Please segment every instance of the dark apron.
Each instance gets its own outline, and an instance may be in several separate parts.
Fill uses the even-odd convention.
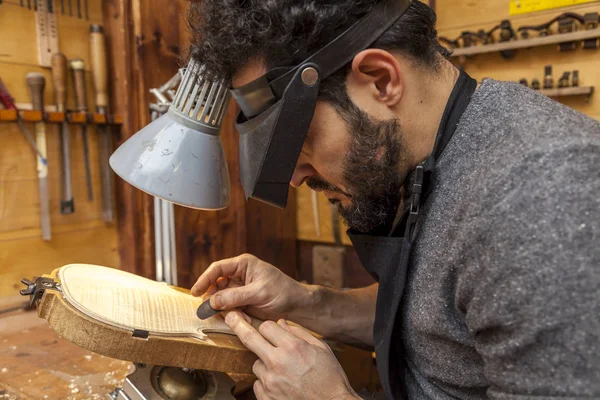
[[[374,345],[377,358],[377,366],[382,386],[388,399],[406,399],[404,379],[405,365],[403,346],[399,338],[400,321],[397,321],[398,311],[403,294],[409,264],[411,248],[416,235],[416,229],[422,207],[431,189],[430,184],[436,161],[455,131],[459,121],[468,105],[478,83],[462,70],[454,87],[441,120],[432,154],[416,168],[412,175],[413,180],[405,212],[400,220],[388,235],[379,235],[372,233],[363,234],[349,230],[348,234],[363,266],[379,283],[374,328]]]

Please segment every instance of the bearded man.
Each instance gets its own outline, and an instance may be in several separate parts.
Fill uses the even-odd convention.
[[[382,385],[388,398],[447,399],[600,398],[600,271],[600,123],[520,85],[488,79],[478,83],[448,61],[449,52],[438,44],[433,10],[417,0],[205,0],[191,3],[190,25],[194,31],[192,54],[212,77],[230,83],[241,112],[236,124],[248,165],[240,165],[245,193],[277,205],[284,205],[287,183],[296,188],[304,183],[329,197],[350,228],[349,235],[363,265],[379,283],[362,289],[340,290],[298,283],[274,267],[248,254],[212,264],[193,286],[195,296],[211,292],[210,307],[224,312],[228,325],[259,358],[253,369],[258,379],[253,387],[259,399],[305,398],[316,399],[357,398],[329,347],[289,320],[329,338],[375,350]],[[257,331],[248,323],[246,314],[268,320]]]

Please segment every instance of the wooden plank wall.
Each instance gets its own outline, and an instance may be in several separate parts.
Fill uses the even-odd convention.
[[[221,135],[227,159],[231,182],[232,198],[230,207],[219,211],[201,211],[175,206],[177,257],[180,286],[189,286],[214,261],[248,252],[274,264],[291,276],[296,276],[296,247],[295,198],[291,195],[287,210],[280,210],[254,201],[246,202],[239,180],[238,149],[237,133],[233,124],[238,110],[232,102],[223,123]],[[131,63],[133,94],[134,99],[129,106],[123,104],[123,112],[131,115],[130,129],[124,130],[123,140],[150,121],[146,105],[154,100],[147,90],[163,84],[183,65],[190,39],[185,19],[189,2],[184,0],[142,0],[136,1],[114,0],[105,5],[105,19],[115,42],[120,34],[120,27],[127,27],[127,19],[123,14],[129,12],[123,5],[129,3],[133,28],[131,41],[133,45]],[[120,234],[127,239],[121,248],[122,268],[149,277],[154,277],[153,216],[153,202],[151,197],[131,188],[128,184],[121,183],[122,211],[125,216]],[[130,50],[120,45],[114,45],[113,53]],[[135,243],[135,250],[127,247],[128,242]]]
[[[0,150],[0,296],[13,295],[20,286],[19,282],[21,278],[48,272],[57,267],[71,262],[87,262],[119,267],[117,231],[114,225],[106,225],[102,220],[97,139],[94,128],[88,128],[95,200],[91,203],[87,200],[82,141],[79,128],[70,128],[72,181],[76,212],[71,215],[61,215],[59,210],[61,191],[58,125],[47,125],[49,175],[51,218],[53,239],[49,242],[42,241],[39,224],[39,205],[35,155],[15,123],[0,123]],[[46,78],[45,103],[49,108],[55,104],[50,70],[38,67],[37,54],[36,31],[33,11],[19,5],[17,0],[2,1],[0,8],[0,76],[17,103],[31,103],[24,76],[30,72],[42,72]],[[88,47],[89,24],[103,22],[101,0],[88,0],[90,21],[66,15],[57,15],[60,50],[69,58],[82,58],[86,64],[88,103],[90,107],[94,106]],[[68,108],[75,108],[72,80],[68,82]],[[33,126],[29,123],[29,128],[33,133]]]
[[[543,82],[544,65],[552,65],[555,84],[564,71],[579,70],[580,86],[594,86],[600,90],[600,75],[598,71],[600,60],[600,50],[585,50],[579,49],[573,52],[560,52],[553,46],[519,50],[512,60],[506,60],[496,53],[478,55],[468,60],[463,66],[468,73],[479,81],[487,77],[499,80],[516,81],[525,78],[530,82],[534,77]],[[440,36],[445,36],[453,39],[466,30],[476,31],[481,28],[488,30],[504,19],[510,19],[515,29],[521,25],[539,24],[550,20],[559,14],[570,11],[581,14],[600,11],[600,6],[598,2],[515,16],[509,16],[509,0],[487,0],[483,1],[461,0],[437,0],[435,6],[438,17],[437,29]],[[304,186],[296,191],[297,203],[297,231],[299,240],[330,243],[334,242],[331,226],[331,208],[323,194],[319,194],[319,207],[321,235],[317,236],[313,215],[310,189]],[[596,92],[588,102],[583,96],[559,98],[559,102],[600,120],[600,96]],[[350,244],[348,238],[343,234],[343,243]]]

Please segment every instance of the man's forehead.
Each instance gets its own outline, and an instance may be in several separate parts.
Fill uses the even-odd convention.
[[[263,75],[267,72],[266,66],[262,60],[254,59],[247,63],[240,69],[238,70],[232,78],[232,84],[233,88],[237,88],[245,85],[253,81]]]

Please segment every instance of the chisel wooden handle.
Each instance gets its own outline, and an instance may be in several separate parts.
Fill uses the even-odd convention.
[[[66,112],[66,100],[67,60],[64,54],[60,53],[57,53],[52,56],[51,61],[51,67],[56,103],[58,112]]]
[[[83,60],[79,59],[74,59],[70,61],[70,67],[73,73],[75,93],[76,109],[79,111],[87,111],[87,98],[85,76],[84,64]]]
[[[83,60],[79,59],[72,59],[69,64],[73,73],[73,77],[75,90],[75,99],[77,111],[83,112],[87,112],[87,96],[85,76],[85,66]],[[87,130],[87,126],[83,124],[81,131],[83,143],[84,157],[84,161],[86,176],[86,180],[88,196],[88,201],[93,201],[93,188],[89,152],[89,148]]]
[[[37,168],[39,189],[40,209],[41,226],[42,236],[43,240],[51,240],[50,212],[48,182],[48,165],[44,162],[47,152],[46,145],[45,126],[43,121],[35,124],[36,144],[39,150],[39,154],[37,158]],[[26,79],[30,92],[33,108],[35,110],[44,112],[44,99],[45,77],[39,73],[31,73],[27,75]]]
[[[108,100],[107,85],[108,87],[107,73],[106,42],[103,27],[99,25],[94,24],[90,26],[90,54],[94,85],[96,96],[96,107],[106,109],[108,105]]]

